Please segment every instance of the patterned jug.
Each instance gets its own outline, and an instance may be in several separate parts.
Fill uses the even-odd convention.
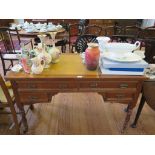
[[[31,59],[32,63],[32,67],[31,68],[32,74],[41,74],[44,68],[44,64],[42,64],[42,62],[43,60],[38,57],[35,57]]]

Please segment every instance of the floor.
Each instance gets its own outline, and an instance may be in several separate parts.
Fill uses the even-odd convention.
[[[97,135],[121,135],[121,130],[124,120],[126,114],[124,111],[125,105],[117,103],[112,103],[104,102],[102,98],[99,94],[95,93],[59,93],[53,97],[50,103],[35,104],[35,108],[34,111],[29,111],[27,116],[29,127],[28,135]],[[132,128],[129,126],[124,134],[131,135],[151,135],[155,134],[155,113],[146,103],[143,110],[139,120],[137,128]],[[15,134],[15,129],[11,126],[12,122],[11,116],[5,115],[1,115],[0,120],[0,134],[7,135]],[[133,111],[131,119],[129,125],[133,122],[138,105],[138,103],[136,107]],[[0,64],[0,72],[3,76],[1,61]]]
[[[50,103],[35,104],[35,109],[28,112],[27,117],[29,128],[27,135],[120,135],[122,126],[124,121],[124,118],[126,114],[124,111],[125,105],[117,103],[112,103],[104,102],[102,98],[99,94],[95,93],[59,93],[53,97]],[[130,125],[133,122],[137,108],[137,106],[133,111],[132,116],[127,129],[124,134],[127,135],[155,135],[155,129],[154,131],[155,126],[154,121],[155,123],[155,112],[146,104],[143,110],[136,129],[131,128]],[[12,130],[8,128],[11,123],[11,118],[7,115],[0,117],[0,134],[10,135],[11,134],[15,134],[15,130],[13,126]]]

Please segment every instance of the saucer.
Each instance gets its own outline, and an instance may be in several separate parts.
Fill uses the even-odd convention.
[[[132,62],[141,61],[142,59],[143,58],[138,55],[134,53],[129,53],[131,52],[127,53],[129,52],[122,54],[124,53],[121,53],[117,54],[119,53],[109,52],[105,52],[101,55],[104,57],[108,59],[113,61],[124,62]]]
[[[17,64],[15,65],[10,69],[14,72],[19,72],[22,68],[23,67],[19,64]]]

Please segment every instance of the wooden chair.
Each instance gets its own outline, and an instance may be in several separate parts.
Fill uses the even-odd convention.
[[[6,27],[0,27],[0,56],[2,61],[3,71],[5,76],[6,74],[6,72],[10,70],[11,66],[13,66],[13,62],[16,61],[17,61],[17,54],[21,53],[20,46],[21,43],[25,44],[23,45],[28,45],[30,42],[31,48],[33,48],[32,41],[32,40],[28,39],[30,40],[21,40],[17,29],[13,30]],[[6,65],[7,62],[11,62],[11,63],[7,68]]]
[[[123,27],[115,25],[111,26],[109,26],[103,27],[104,32],[105,36],[109,36],[116,35],[124,34],[123,29],[124,31]]]
[[[111,38],[111,42],[127,42],[127,37],[124,32],[124,27],[119,26],[115,25],[111,26],[108,26],[103,28],[105,36],[107,36]],[[132,36],[128,36],[130,39],[130,37],[133,38]]]
[[[69,27],[69,50],[73,52],[73,48],[75,47],[75,43],[77,39],[81,34],[82,36],[83,30],[83,26],[82,29],[80,24],[70,24]]]
[[[155,81],[153,80],[147,80],[149,81],[145,81],[143,85],[142,96],[138,109],[136,115],[135,119],[132,125],[131,126],[131,127],[136,128],[137,123],[140,116],[140,115],[145,103],[147,103],[154,111],[155,109],[155,94],[154,96],[155,88]]]
[[[2,77],[1,76],[0,74],[0,114],[11,114],[15,125],[16,130],[16,134],[20,134],[20,132],[19,123],[18,123],[16,111],[14,106],[15,102],[15,101],[12,89],[11,90],[10,85],[8,89],[7,86]],[[2,109],[4,108],[9,108],[10,110],[10,112],[7,112]]]
[[[93,35],[100,36],[102,31],[102,27],[95,25],[89,25],[85,27],[84,34],[89,34]]]
[[[145,51],[144,55],[145,53],[145,59],[144,57],[145,61],[149,62],[147,63],[151,63],[155,64],[155,38],[150,38],[152,39],[149,38],[144,40],[145,44]]]
[[[97,38],[97,36],[88,34],[84,34],[86,35],[82,35],[76,40],[75,47],[75,48],[78,53],[81,53],[85,51],[88,46],[87,43],[93,42],[97,43],[98,42],[96,38]]]
[[[141,49],[143,47],[145,47],[145,41],[147,39],[155,39],[155,37],[151,37],[154,36],[155,32],[155,26],[150,26],[152,27],[147,27],[143,29],[141,29],[140,38],[142,38],[144,41],[142,41],[141,45]]]

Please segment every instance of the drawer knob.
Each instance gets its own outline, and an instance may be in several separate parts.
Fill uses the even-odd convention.
[[[120,83],[120,88],[128,88],[128,84],[122,83],[121,85]]]

